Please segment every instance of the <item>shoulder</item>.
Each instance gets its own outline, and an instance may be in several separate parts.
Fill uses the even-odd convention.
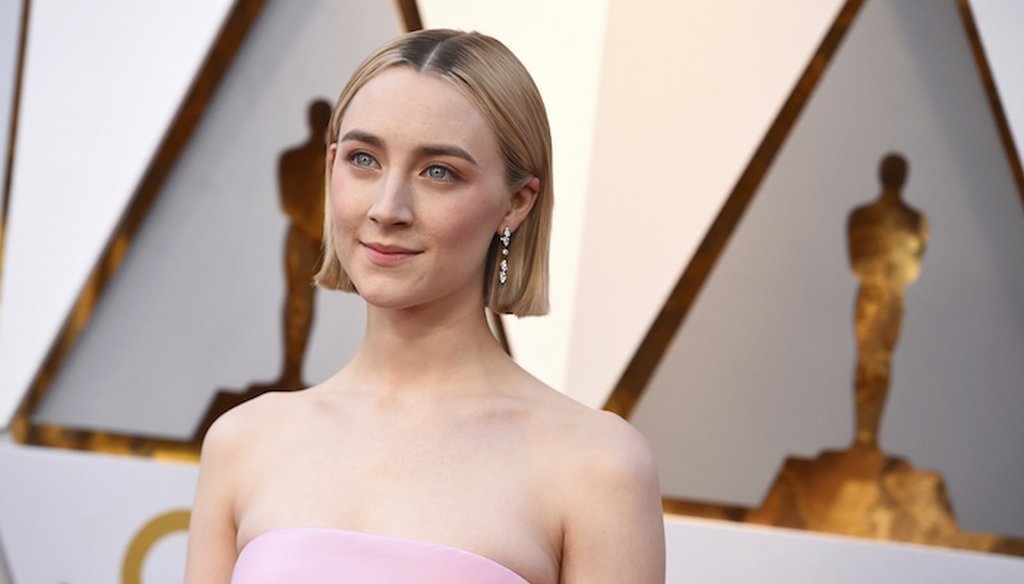
[[[231,442],[246,430],[273,420],[272,411],[287,401],[282,392],[267,392],[240,404],[232,408],[218,417],[211,426],[204,439],[204,445],[223,445]]]
[[[541,444],[542,460],[549,487],[559,493],[564,517],[577,517],[581,507],[605,507],[625,504],[656,505],[660,511],[660,490],[657,471],[653,456],[643,435],[624,419],[614,413],[590,408],[552,389],[542,408],[544,422],[539,428],[536,436]],[[623,499],[622,493],[629,493],[628,499]]]
[[[200,499],[218,501],[212,507],[236,511],[237,495],[250,490],[255,481],[267,475],[268,470],[282,455],[282,438],[286,440],[302,398],[298,395],[303,392],[268,392],[234,407],[217,418],[204,436],[200,455],[196,505],[199,506]]]
[[[250,461],[258,459],[253,446],[258,443],[267,425],[275,423],[273,414],[283,400],[282,395],[265,394],[240,405],[221,415],[210,427],[203,440],[197,485],[190,519],[186,581],[209,580],[210,574],[223,574],[226,582],[236,555],[237,517],[240,486],[251,484]]]
[[[235,460],[246,450],[251,449],[259,444],[259,437],[271,433],[282,424],[289,410],[293,410],[298,404],[301,392],[286,392],[272,391],[260,395],[234,407],[218,417],[210,427],[203,439],[201,457],[203,463],[220,459]]]
[[[546,405],[546,431],[550,433],[548,440],[555,445],[565,464],[575,473],[582,473],[589,477],[596,474],[639,481],[658,481],[652,454],[642,434],[617,414],[588,407],[554,390],[549,390],[554,394]]]
[[[593,410],[574,402],[573,406],[556,407],[554,416],[559,422],[558,456],[560,464],[554,477],[558,485],[562,538],[562,582],[574,584],[578,582],[596,583],[629,581],[644,582],[664,582],[664,532],[659,481],[653,457],[644,437],[629,423],[614,413]]]
[[[658,478],[653,456],[642,434],[626,421],[614,413],[587,409],[582,413],[577,414],[571,447],[570,468],[578,489],[590,484],[589,497],[596,499],[616,494],[621,488],[651,494],[658,493]]]

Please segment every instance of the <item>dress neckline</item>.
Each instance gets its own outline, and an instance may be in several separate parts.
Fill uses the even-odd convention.
[[[299,531],[329,534],[337,536],[376,541],[406,544],[442,550],[460,554],[486,563],[513,576],[525,584],[532,584],[517,572],[504,564],[481,554],[450,545],[407,537],[379,534],[332,527],[312,527],[299,526],[274,528],[256,535],[247,542],[239,552],[239,556],[255,541],[285,533]]]

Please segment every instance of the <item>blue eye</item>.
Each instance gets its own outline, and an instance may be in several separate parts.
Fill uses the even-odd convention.
[[[456,179],[452,171],[446,167],[438,165],[432,165],[426,169],[425,174],[428,178],[438,181],[452,181]]]
[[[369,153],[358,151],[353,153],[349,157],[349,159],[355,166],[367,168],[377,166],[376,160]]]

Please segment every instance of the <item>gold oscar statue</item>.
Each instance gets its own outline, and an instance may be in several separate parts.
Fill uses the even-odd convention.
[[[296,389],[308,385],[302,381],[301,368],[312,325],[315,295],[311,281],[320,252],[324,219],[325,134],[331,111],[330,104],[320,99],[309,106],[309,121],[310,135],[307,142],[283,153],[280,158],[278,176],[282,210],[289,220],[285,254],[286,300],[282,315],[284,360],[280,378],[271,385],[279,389]]]
[[[880,421],[889,387],[892,356],[900,331],[904,305],[904,286],[917,279],[928,238],[928,223],[924,216],[901,200],[900,193],[907,174],[907,162],[897,154],[884,158],[881,168],[882,193],[876,201],[853,210],[848,221],[848,241],[851,267],[861,282],[856,302],[854,327],[858,350],[855,378],[856,426],[855,445],[877,450]]]
[[[271,390],[293,390],[305,387],[301,370],[312,325],[315,302],[315,289],[311,283],[320,252],[324,215],[324,190],[326,130],[332,107],[325,101],[319,100],[311,103],[308,109],[309,135],[305,142],[284,152],[280,157],[278,167],[278,182],[281,208],[289,223],[284,248],[285,300],[282,312],[282,347],[283,361],[280,375],[275,381],[253,384],[246,390],[219,390],[192,438],[199,442],[216,418],[231,407]]]
[[[892,355],[899,335],[904,306],[904,287],[917,278],[928,238],[928,223],[924,216],[901,200],[901,190],[908,171],[905,158],[891,153],[881,164],[882,193],[874,202],[854,209],[849,217],[848,237],[851,268],[861,281],[855,307],[854,327],[858,350],[855,377],[856,430],[852,446],[842,451],[825,451],[814,460],[788,458],[760,508],[747,510],[742,521],[882,539],[1024,555],[1024,542],[987,534],[960,532],[941,474],[914,469],[906,459],[886,454],[879,448],[879,428],[890,383]]]

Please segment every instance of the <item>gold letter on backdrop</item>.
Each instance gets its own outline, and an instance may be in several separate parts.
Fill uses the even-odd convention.
[[[162,514],[152,519],[137,532],[127,550],[122,566],[122,584],[141,584],[143,567],[147,554],[158,541],[168,534],[179,531],[187,531],[191,512],[187,510],[177,510]]]

